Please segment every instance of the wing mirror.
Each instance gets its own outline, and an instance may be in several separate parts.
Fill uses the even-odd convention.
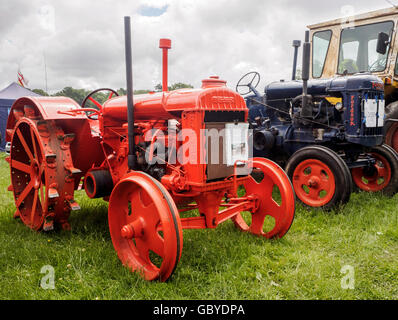
[[[388,47],[390,43],[390,39],[389,35],[383,32],[380,32],[378,36],[377,47],[376,49],[377,53],[384,55],[386,54],[387,50]]]

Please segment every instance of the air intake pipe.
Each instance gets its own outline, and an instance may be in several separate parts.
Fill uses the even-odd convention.
[[[293,41],[294,53],[293,70],[292,75],[292,79],[293,81],[296,80],[297,67],[298,51],[301,45],[301,41],[299,40],[295,40]]]
[[[308,81],[310,78],[310,65],[311,51],[310,35],[309,31],[306,31],[305,36],[305,41],[303,45],[303,57],[302,74],[303,86],[302,105],[301,116],[307,118],[312,118],[313,113],[312,106],[311,97],[308,93]]]
[[[126,74],[127,96],[127,109],[128,131],[128,145],[129,149],[128,156],[128,167],[130,170],[134,170],[136,166],[136,158],[134,132],[134,113],[133,90],[133,82],[132,59],[131,32],[131,28],[130,17],[124,17],[125,39],[125,47],[126,69]]]

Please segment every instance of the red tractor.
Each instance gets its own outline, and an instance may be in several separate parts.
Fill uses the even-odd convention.
[[[62,97],[23,97],[14,102],[7,124],[7,139],[12,143],[10,156],[11,184],[8,190],[13,192],[16,208],[15,216],[31,229],[49,231],[58,226],[68,230],[70,212],[80,208],[74,199],[74,194],[83,180],[86,193],[91,198],[102,198],[109,202],[109,228],[114,247],[122,263],[148,280],[166,281],[172,274],[180,258],[183,246],[183,229],[215,228],[222,222],[232,220],[238,229],[266,238],[281,238],[287,233],[294,219],[295,197],[289,178],[279,166],[266,159],[248,159],[248,110],[242,97],[226,87],[226,82],[214,77],[203,81],[202,88],[167,92],[167,51],[171,46],[171,41],[166,39],[160,41],[164,59],[163,92],[133,96],[131,50],[130,19],[125,17],[126,46],[127,96],[119,96],[111,89],[108,99],[102,106],[90,94],[80,106],[71,99]],[[220,152],[220,157],[226,161],[212,161],[211,152],[215,149]],[[225,136],[207,139],[210,131],[217,132],[225,131]],[[98,108],[86,108],[86,101],[92,101]],[[266,221],[267,215],[275,219],[271,227]],[[188,143],[190,139],[196,139],[196,143]]]

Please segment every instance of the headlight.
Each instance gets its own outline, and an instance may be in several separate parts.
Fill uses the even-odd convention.
[[[335,105],[336,110],[340,112],[343,111],[343,107],[344,109],[342,102],[341,104],[340,102]]]

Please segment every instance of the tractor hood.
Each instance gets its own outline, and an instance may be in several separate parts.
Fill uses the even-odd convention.
[[[384,91],[384,85],[381,79],[370,74],[360,74],[351,76],[339,77],[331,79],[310,80],[308,83],[308,95],[324,95],[336,92],[361,91]],[[274,82],[265,87],[265,93],[267,101],[291,99],[301,95],[303,91],[303,81],[288,81],[290,82],[281,81],[279,82]]]

